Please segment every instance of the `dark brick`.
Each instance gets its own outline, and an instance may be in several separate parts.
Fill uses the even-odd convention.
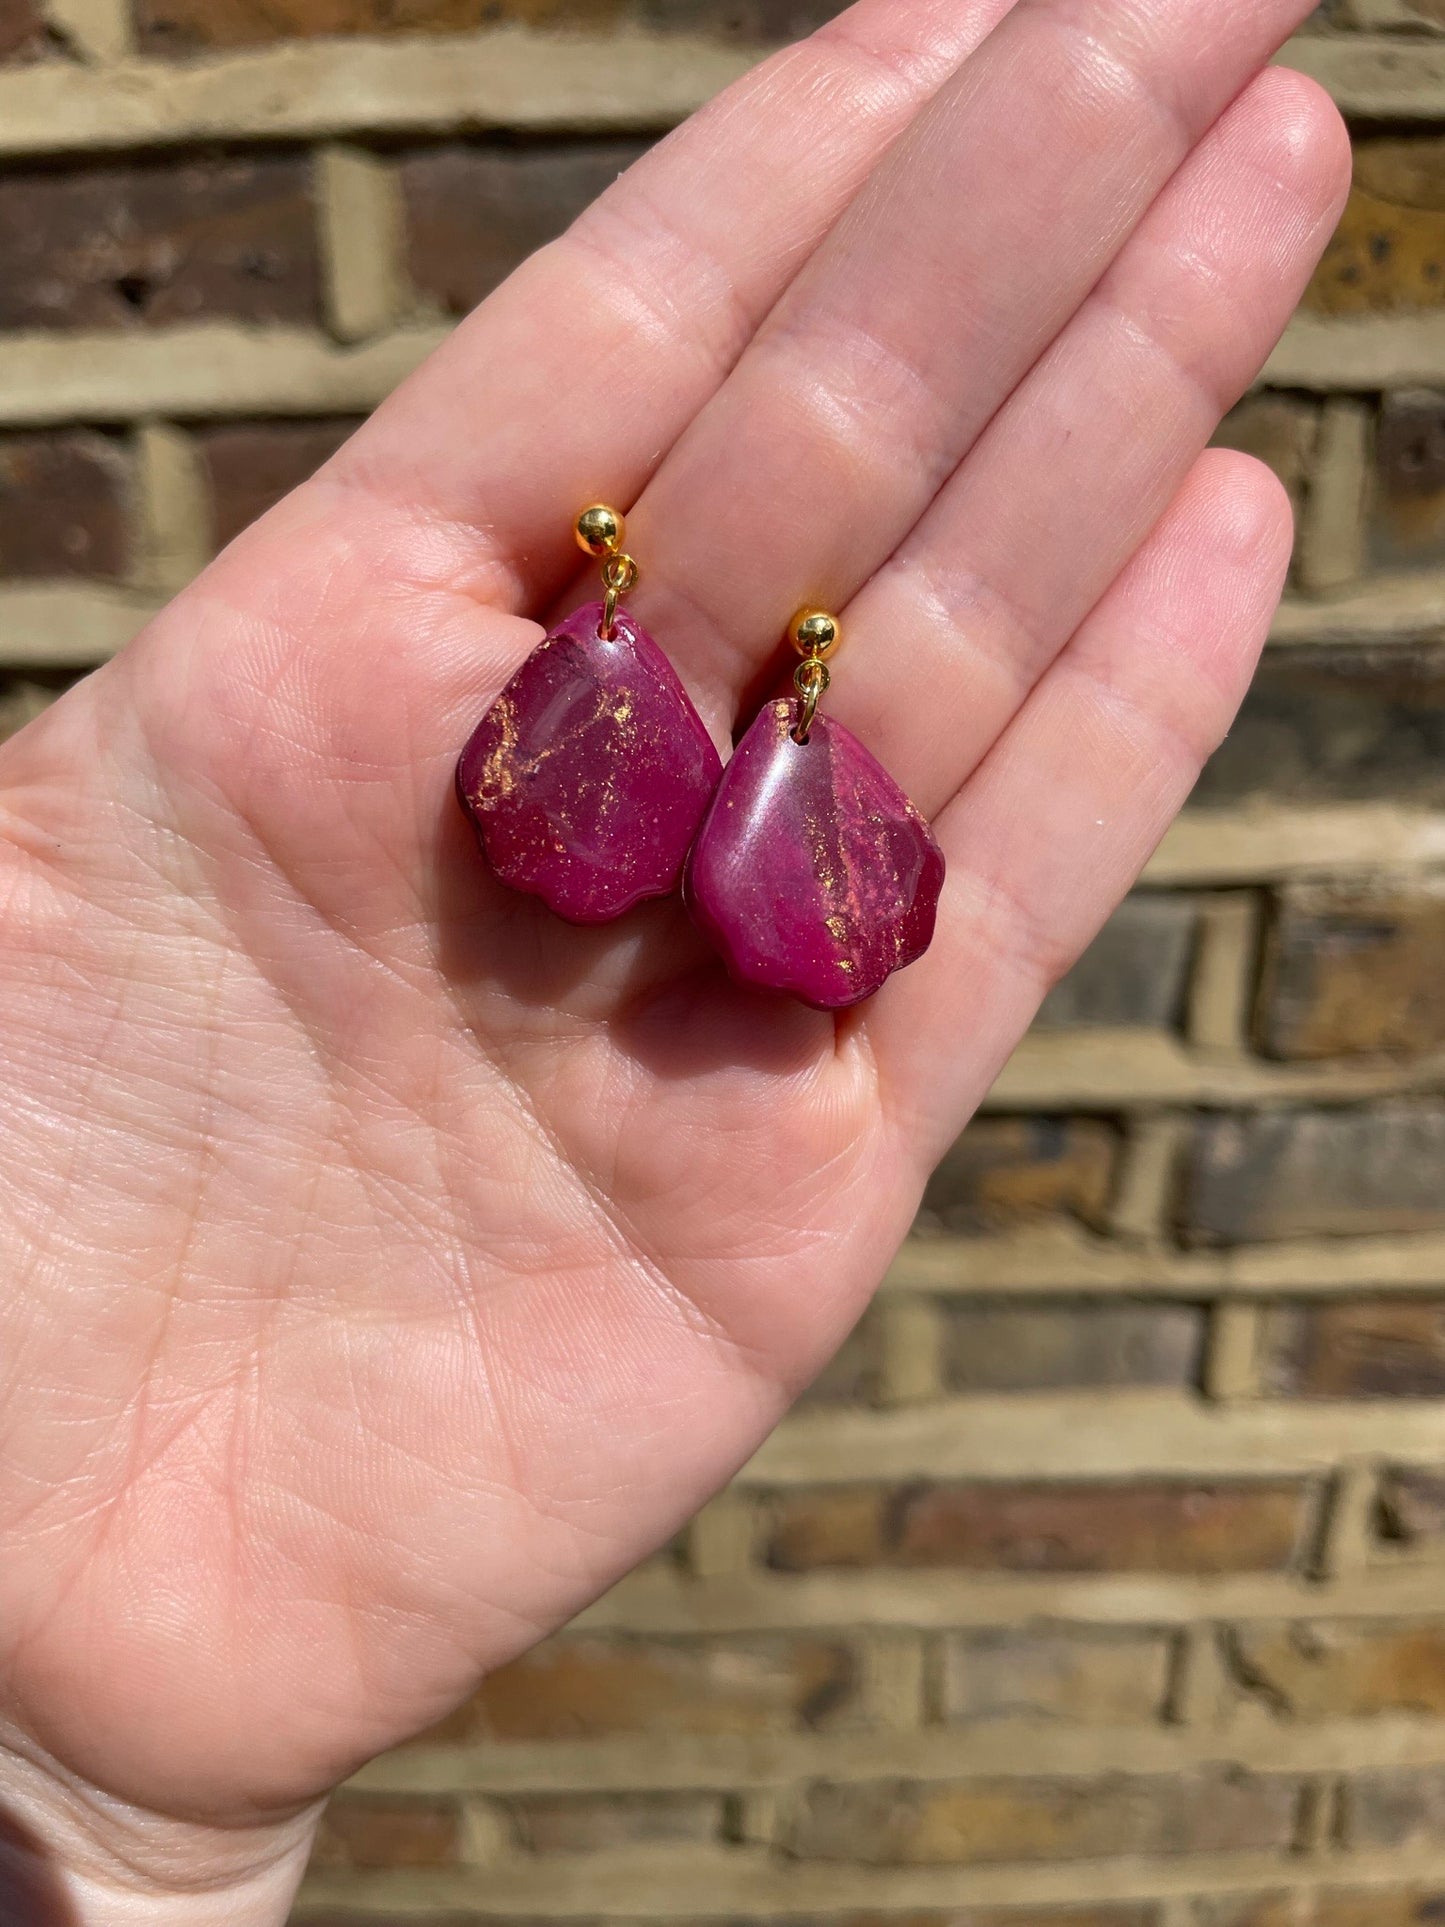
[[[502,24],[594,30],[633,21],[658,30],[703,31],[723,39],[767,42],[798,37],[841,11],[841,0],[139,0],[138,16],[143,38],[157,51],[175,52],[210,47],[251,45],[273,40],[358,34],[457,33]]]
[[[767,1562],[779,1570],[803,1571],[881,1566],[1024,1572],[1158,1571],[1184,1573],[1287,1570],[1298,1561],[1314,1513],[1311,1489],[1303,1482],[1277,1480],[1206,1486],[1143,1479],[1126,1483],[921,1486],[899,1490],[848,1486],[798,1490],[773,1496],[766,1547]]]
[[[129,458],[119,438],[81,430],[0,435],[0,577],[33,579],[74,577],[116,579],[125,575],[130,553]]]
[[[297,422],[259,422],[232,424],[197,430],[195,440],[211,491],[213,526],[218,543],[228,543],[321,467],[361,424],[354,418],[330,418]]]
[[[1263,1371],[1268,1390],[1304,1398],[1445,1398],[1445,1302],[1408,1298],[1402,1299],[1303,1305],[1278,1309],[1269,1315],[1265,1330]]]
[[[1196,1902],[1195,1927],[1440,1927],[1445,1921],[1445,1893],[1413,1889],[1388,1891],[1373,1889],[1366,1891],[1335,1890],[1313,1894],[1296,1891],[1244,1898],[1232,1897]]]
[[[704,1793],[568,1794],[506,1799],[504,1804],[520,1847],[539,1854],[593,1852],[636,1846],[704,1844],[722,1839],[723,1804],[721,1795]]]
[[[1183,1227],[1196,1239],[1222,1245],[1302,1237],[1416,1231],[1445,1227],[1445,1105],[1438,1101],[1402,1101],[1343,1111],[1295,1112],[1203,1120],[1198,1128],[1183,1210]]]
[[[137,0],[137,19],[142,38],[158,51],[251,45],[272,41],[363,34],[447,33],[468,31],[505,21],[597,26],[618,20],[624,11],[623,0]]]
[[[1355,183],[1347,209],[1306,296],[1304,305],[1324,314],[1351,315],[1437,309],[1445,305],[1445,137],[1427,136],[1357,141]]]
[[[1091,1225],[1100,1225],[1110,1200],[1119,1141],[1116,1130],[1088,1119],[983,1119],[974,1123],[940,1165],[927,1190],[918,1227],[922,1232],[986,1232],[1036,1218],[1073,1217]]]
[[[33,60],[50,50],[51,37],[37,0],[0,0],[0,63],[12,63]]]
[[[5,741],[38,717],[62,693],[59,685],[22,678],[0,679],[0,742]]]
[[[1293,805],[1385,799],[1424,805],[1445,804],[1445,658],[1438,651],[1393,649],[1378,652],[1332,647],[1319,650],[1296,648],[1268,656],[1233,733],[1205,771],[1195,794],[1196,807],[1233,807],[1250,800],[1276,800]]]
[[[0,175],[0,329],[131,328],[225,317],[253,322],[311,322],[319,316],[320,268],[307,160],[283,152],[246,158],[127,162],[68,171],[23,170]]]
[[[818,1405],[872,1405],[878,1398],[881,1359],[878,1320],[875,1313],[869,1313],[853,1332],[822,1375],[803,1396],[802,1403]]]
[[[1112,1386],[1185,1386],[1197,1381],[1204,1340],[1204,1316],[1198,1307],[1170,1305],[1078,1304],[950,1304],[945,1306],[944,1376],[948,1389],[964,1392],[996,1392]]]
[[[1083,959],[1047,998],[1037,1022],[1042,1029],[1093,1027],[1170,1029],[1180,1021],[1197,929],[1197,909],[1191,899],[1141,895],[1125,902]]]
[[[491,1676],[468,1706],[423,1738],[430,1745],[482,1740],[511,1741],[596,1738],[622,1734],[759,1735],[823,1726],[853,1704],[857,1687],[855,1660],[847,1645],[824,1639],[688,1642],[610,1640],[576,1637],[554,1640]]]
[[[1428,393],[1386,396],[1378,425],[1370,531],[1373,558],[1381,567],[1436,566],[1445,560],[1445,395]]]
[[[367,1797],[348,1793],[338,1796],[327,1809],[313,1855],[313,1865],[328,1869],[428,1868],[453,1864],[458,1856],[460,1821],[455,1807],[446,1801]]]
[[[1059,1861],[1122,1855],[1267,1850],[1289,1846],[1296,1822],[1299,1785],[1288,1778],[1222,1773],[1172,1778],[1142,1778],[1119,1774],[1089,1780],[1023,1779],[935,1786],[895,1782],[812,1788],[794,1831],[791,1850],[800,1858],[879,1865],[974,1865],[992,1862]]]
[[[645,141],[611,141],[502,148],[457,145],[421,152],[403,161],[401,174],[407,217],[410,277],[419,293],[453,315],[470,311],[534,251],[562,233],[575,217],[645,150]]]
[[[1379,1052],[1419,1053],[1445,1044],[1445,974],[1439,965],[1445,950],[1445,887],[1428,883],[1416,886],[1390,885],[1303,887],[1283,894],[1268,940],[1259,1025],[1260,1041],[1269,1054],[1286,1059],[1324,1059]]]
[[[1377,1522],[1382,1538],[1394,1545],[1412,1547],[1432,1546],[1445,1538],[1445,1469],[1418,1467],[1388,1468],[1381,1478],[1378,1495]]]
[[[642,0],[638,13],[644,23],[656,29],[677,28],[706,31],[719,38],[768,43],[802,38],[842,12],[848,0]]]

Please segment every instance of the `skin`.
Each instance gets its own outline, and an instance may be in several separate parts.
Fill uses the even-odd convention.
[[[1282,330],[1343,204],[1350,158],[1338,116],[1310,82],[1263,65],[1309,10],[1306,0],[873,0],[761,69],[656,150],[484,306],[321,475],[245,536],[136,642],[0,753],[0,1796],[84,1923],[280,1922],[325,1793],[368,1758],[433,1721],[667,1539],[749,1456],[855,1323],[910,1223],[927,1173],[985,1093],[1041,1001],[1128,890],[1234,716],[1271,620],[1291,548],[1290,508],[1266,470],[1205,445]],[[828,702],[933,817],[951,869],[935,949],[870,1006],[838,1020],[733,989],[674,903],[581,933],[488,878],[450,794],[457,750],[553,613],[582,600],[571,518],[596,497],[626,504],[645,580],[631,607],[667,648],[721,744],[777,674],[783,624],[804,601],[841,609],[847,637]]]

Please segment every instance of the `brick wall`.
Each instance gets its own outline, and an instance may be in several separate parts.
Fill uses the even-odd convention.
[[[1225,438],[1270,460],[1299,504],[1300,551],[1275,643],[1244,718],[1139,892],[1045,1015],[931,1188],[916,1234],[845,1354],[733,1490],[566,1635],[496,1678],[445,1727],[374,1766],[336,1800],[297,1918],[322,1923],[791,1923],[793,1927],[1418,1927],[1445,1920],[1445,563],[1445,0],[1336,0],[1291,53],[1332,88],[1359,126],[1359,183],[1338,239],[1263,386],[1231,418]],[[827,0],[133,0],[0,0],[0,728],[20,724],[326,453],[463,311],[658,132],[746,64],[755,43],[806,29]]]

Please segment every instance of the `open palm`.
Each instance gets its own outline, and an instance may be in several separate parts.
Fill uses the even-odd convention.
[[[131,648],[16,739],[0,757],[0,1736],[100,1832],[148,1816],[240,1832],[278,1829],[364,1759],[433,1719],[658,1545],[745,1460],[855,1321],[910,1222],[925,1175],[992,1082],[1041,999],[1129,887],[1232,717],[1267,629],[1290,547],[1288,505],[1264,470],[1204,446],[1283,328],[1340,205],[1349,157],[1333,108],[1308,82],[1261,66],[1310,8],[1301,0],[863,0],[842,21],[763,68],[653,153],[486,305],[323,473],[239,542]],[[929,958],[840,1021],[734,988],[674,903],[583,933],[488,876],[451,792],[458,749],[554,612],[578,600],[572,515],[596,496],[630,507],[639,617],[668,650],[720,744],[770,687],[787,616],[808,599],[842,608],[848,637],[829,702],[935,821],[951,870]]]

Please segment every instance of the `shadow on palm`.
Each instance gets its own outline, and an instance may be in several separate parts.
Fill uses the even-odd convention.
[[[789,1081],[821,1066],[834,1055],[842,1024],[856,1024],[857,1016],[838,1021],[779,997],[735,985],[676,897],[639,906],[618,922],[598,928],[575,927],[560,920],[540,900],[512,891],[494,878],[453,796],[448,792],[436,828],[435,955],[437,970],[462,1020],[490,1054],[497,1044],[494,998],[503,998],[514,1026],[557,1042],[558,1018],[603,1031],[614,1050],[660,1081],[679,1081],[730,1069]]]

